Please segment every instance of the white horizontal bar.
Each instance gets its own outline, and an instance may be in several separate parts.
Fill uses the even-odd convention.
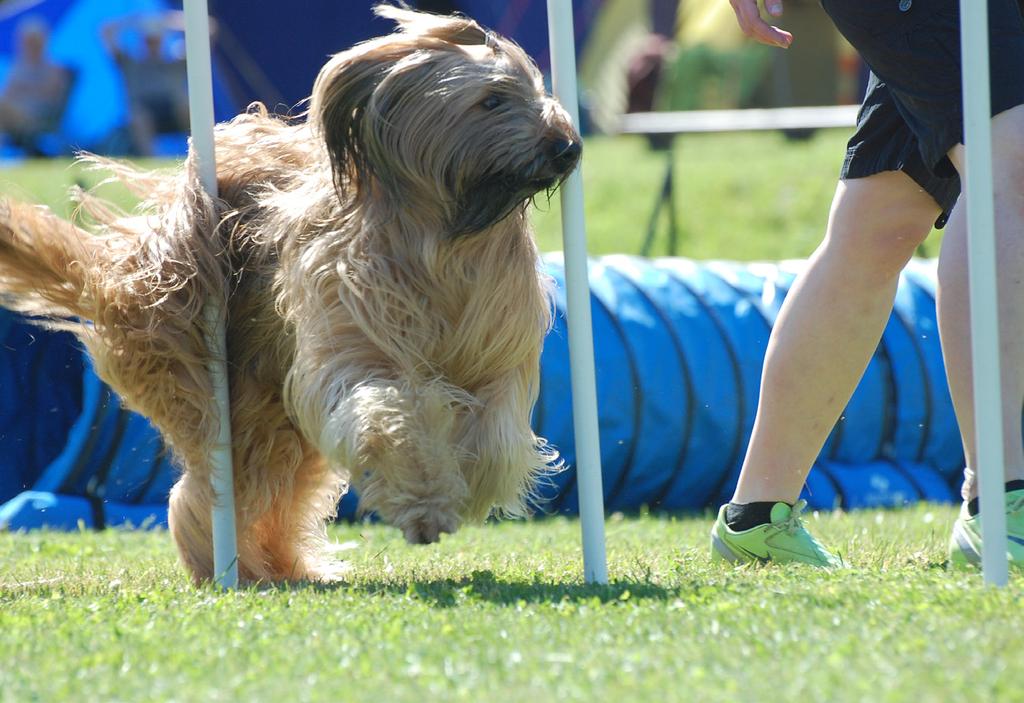
[[[843,106],[801,107],[763,109],[717,110],[631,113],[623,114],[618,131],[625,134],[666,134],[800,129],[846,128],[855,126],[859,105]]]

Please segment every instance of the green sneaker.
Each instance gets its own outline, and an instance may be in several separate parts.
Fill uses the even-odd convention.
[[[962,568],[981,565],[982,540],[980,515],[970,516],[964,505],[953,527],[949,548],[949,560],[951,568]],[[1016,490],[1005,493],[1007,532],[1007,554],[1011,568],[1024,568],[1024,490]]]
[[[833,554],[807,531],[801,518],[801,513],[806,506],[806,501],[800,500],[791,508],[787,503],[779,502],[772,507],[769,523],[739,532],[731,530],[726,523],[726,505],[722,506],[711,532],[711,549],[713,561],[726,560],[736,564],[756,562],[804,563],[823,568],[841,568],[845,566],[841,558]]]

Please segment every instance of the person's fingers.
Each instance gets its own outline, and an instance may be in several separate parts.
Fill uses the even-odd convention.
[[[730,0],[739,25],[744,34],[764,44],[786,48],[791,44],[792,40],[791,34],[769,24],[762,19],[756,0]],[[782,12],[781,0],[767,0],[769,11],[776,16]]]
[[[793,40],[793,35],[790,33],[775,26],[764,23],[772,42],[781,48],[788,48],[791,44]]]

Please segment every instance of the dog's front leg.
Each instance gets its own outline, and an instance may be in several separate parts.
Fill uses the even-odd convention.
[[[349,391],[340,394],[319,434],[319,446],[325,455],[351,469],[353,483],[360,496],[360,509],[375,511],[391,524],[400,529],[409,543],[425,544],[437,541],[442,533],[452,533],[459,527],[469,491],[460,467],[466,458],[453,441],[459,415],[467,412],[467,404],[473,400],[440,380],[420,383],[379,380],[362,381]]]
[[[559,470],[560,464],[556,451],[534,433],[530,421],[531,412],[537,397],[538,376],[536,363],[530,362],[496,380],[480,393],[480,407],[462,422],[459,444],[468,448],[474,459],[464,465],[464,474],[470,487],[466,516],[469,520],[482,520],[493,512],[510,517],[522,517],[528,513],[530,499],[538,480]]]

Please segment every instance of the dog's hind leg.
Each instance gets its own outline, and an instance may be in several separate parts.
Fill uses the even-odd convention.
[[[340,568],[332,565],[327,554],[325,521],[333,512],[338,494],[337,475],[322,470],[323,462],[317,457],[292,477],[291,485],[273,497],[273,501],[262,515],[252,516],[253,498],[244,491],[236,495],[238,562],[239,580],[244,583],[314,580],[330,580],[340,574]],[[186,472],[174,486],[170,496],[169,525],[182,562],[197,585],[214,579],[211,514],[213,492],[210,483],[191,472]]]
[[[169,504],[169,528],[178,549],[180,558],[196,585],[215,579],[213,556],[211,513],[214,500],[214,492],[207,476],[200,476],[199,472],[187,471],[171,489]],[[242,583],[251,583],[281,579],[258,538],[262,531],[258,525],[244,515],[237,515],[236,509],[238,537],[238,566],[239,578]]]
[[[332,556],[326,529],[327,521],[335,515],[338,501],[345,486],[340,473],[330,469],[319,454],[308,455],[292,476],[288,491],[276,495],[269,511],[253,526],[252,538],[257,541],[270,579],[277,581],[336,581],[346,572],[345,564]]]
[[[258,372],[243,373],[236,367],[232,379],[232,435],[240,578],[246,582],[313,581],[334,580],[342,571],[329,555],[325,524],[334,514],[345,476],[328,468],[320,454],[300,434],[286,414],[277,388],[254,379]],[[210,576],[209,556],[211,552],[209,511],[212,500],[207,471],[191,470],[182,481],[172,497],[172,527],[184,561],[199,581]],[[197,489],[198,476],[205,477]]]
[[[213,580],[217,576],[214,572],[211,513],[214,500],[214,493],[208,477],[199,475],[197,471],[187,471],[172,488],[169,501],[169,528],[178,549],[180,558],[196,585]],[[254,539],[253,524],[243,515],[238,515],[236,510],[238,537],[238,565],[239,579],[243,584],[274,580],[274,573],[268,566],[266,556],[258,540]]]
[[[180,559],[197,585],[213,578],[213,565],[211,519],[211,511],[214,495],[209,481],[197,476],[191,472],[185,472],[171,489],[169,500],[169,529],[178,548]]]

